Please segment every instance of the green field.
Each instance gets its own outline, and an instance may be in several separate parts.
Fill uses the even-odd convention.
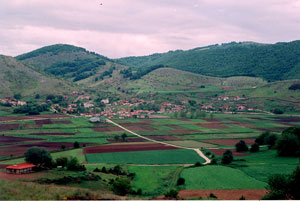
[[[177,182],[178,176],[182,169],[182,167],[178,166],[128,166],[129,172],[132,172],[136,174],[132,183],[135,189],[142,189],[143,195],[150,195],[152,196],[157,195],[161,195],[169,188]]]
[[[124,164],[179,164],[193,164],[197,162],[205,162],[195,151],[191,150],[177,149],[179,150],[170,150],[148,151],[126,152],[105,153],[93,154],[86,154],[86,159],[88,163],[101,163]]]
[[[267,184],[263,182],[257,180],[247,175],[240,170],[224,166],[214,166],[210,165],[212,166],[208,166],[193,168],[185,168],[180,176],[185,179],[185,183],[184,188],[187,189],[197,190],[200,189],[264,189]]]

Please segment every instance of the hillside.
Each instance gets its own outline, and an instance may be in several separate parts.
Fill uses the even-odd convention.
[[[6,56],[0,55],[0,97],[6,97],[11,96],[16,93],[20,93],[25,96],[32,95],[38,93],[41,95],[44,95],[55,92],[55,93],[59,93],[70,92],[74,88],[63,80],[47,77],[44,75],[19,62],[15,58]]]
[[[16,57],[17,59],[25,64],[32,66],[39,71],[44,71],[50,74],[72,80],[73,81],[78,81],[89,77],[96,74],[99,68],[106,65],[106,62],[110,60],[103,56],[97,54],[93,52],[88,51],[83,48],[77,47],[70,45],[60,44],[56,44],[58,45],[47,46],[33,51]]]
[[[185,51],[179,50],[165,53],[139,57],[129,57],[117,59],[115,61],[121,64],[129,66],[134,69],[147,68],[154,65],[166,65],[178,69],[204,75],[222,77],[243,76],[260,77],[270,81],[274,81],[300,78],[300,41],[292,41],[294,42],[272,44],[244,43],[238,43],[234,42],[220,45],[215,45],[193,49]]]

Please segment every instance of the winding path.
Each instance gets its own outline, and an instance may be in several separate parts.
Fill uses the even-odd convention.
[[[174,147],[182,149],[193,150],[201,157],[205,160],[204,165],[207,164],[211,163],[211,160],[203,154],[203,152],[199,149],[192,148],[181,146],[171,144],[155,140],[151,139],[136,133],[116,123],[109,119],[106,119],[107,122],[113,124],[118,127],[140,138],[146,139],[145,140],[157,143]]]

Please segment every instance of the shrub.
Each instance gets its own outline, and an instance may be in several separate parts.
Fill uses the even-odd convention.
[[[69,159],[66,166],[67,168],[67,170],[76,171],[85,171],[86,169],[84,165],[80,165],[77,158],[75,157],[71,157],[70,160]]]
[[[177,182],[177,186],[184,185],[185,181],[185,179],[181,177],[179,178],[178,178]]]
[[[235,145],[237,153],[238,152],[243,152],[248,151],[248,147],[246,143],[244,143],[246,142],[242,140]]]
[[[112,190],[115,194],[123,196],[131,192],[132,192],[131,182],[128,178],[124,178],[120,177],[121,178],[117,178],[112,184]]]
[[[41,147],[31,147],[24,153],[25,159],[25,161],[36,165],[43,168],[51,168],[52,166],[52,158],[50,154],[45,148]]]
[[[259,147],[258,143],[255,143],[251,145],[250,152],[258,152],[259,151]]]
[[[174,189],[172,189],[168,191],[163,195],[167,198],[175,198],[175,200],[178,196],[178,190]]]
[[[233,155],[232,151],[228,150],[226,150],[223,154],[222,160],[221,163],[224,164],[230,164],[233,160]]]
[[[62,166],[63,169],[67,164],[68,162],[68,158],[66,157],[59,157],[61,158],[57,158],[56,161],[56,165],[58,166]]]
[[[80,145],[76,140],[73,145],[74,148],[80,148]]]

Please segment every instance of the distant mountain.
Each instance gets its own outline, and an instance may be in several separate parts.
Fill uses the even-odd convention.
[[[65,81],[59,79],[48,77],[41,73],[37,72],[29,66],[23,64],[12,57],[0,55],[0,97],[6,97],[14,95],[12,94],[20,93],[25,96],[32,95],[39,93],[41,95],[46,95],[51,94],[55,92],[55,94],[62,93],[68,93],[72,91],[73,87]]]
[[[94,75],[97,73],[98,69],[106,65],[106,63],[110,59],[101,55],[88,51],[83,48],[73,46],[71,45],[59,44],[57,45],[47,46],[25,54],[16,57],[16,59],[28,65],[33,66],[37,70],[41,72],[42,71],[58,76],[71,79],[71,80],[76,81],[82,80]]]
[[[293,42],[270,44],[262,44],[250,42],[238,43],[234,42],[220,45],[215,45],[192,49],[185,51],[180,50],[159,54],[153,54],[148,56],[134,57],[127,57],[114,60],[121,64],[129,66],[134,70],[146,68],[156,65],[163,65],[182,70],[204,75],[221,77],[244,76],[260,77],[270,81],[293,79],[300,78],[300,41],[293,41]]]

